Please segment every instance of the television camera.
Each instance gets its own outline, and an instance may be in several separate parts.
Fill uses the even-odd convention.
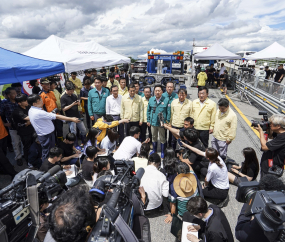
[[[143,206],[140,194],[138,190],[139,189],[140,181],[144,173],[144,169],[140,167],[136,173],[134,170],[134,162],[130,160],[118,160],[114,162],[115,168],[115,176],[111,175],[103,176],[97,179],[90,191],[90,193],[95,203],[99,205],[101,203],[105,200],[109,200],[102,207],[102,211],[99,219],[93,228],[88,239],[88,242],[99,241],[119,242],[120,241],[132,242],[139,241],[138,235],[133,232],[138,230],[136,222],[138,215],[143,215],[143,208],[147,206],[148,200],[146,198],[146,202]],[[146,231],[149,238],[150,240],[150,232]],[[113,193],[107,192],[111,189],[113,189]]]
[[[258,123],[262,128],[264,132],[265,131],[270,127],[270,122],[268,120],[268,115],[266,111],[259,111],[259,115],[263,115],[263,120],[260,121],[252,120],[252,124],[251,127],[258,127]]]
[[[283,224],[285,221],[285,191],[265,191],[263,190],[259,191],[258,188],[259,183],[255,181],[251,182],[242,182],[238,185],[238,189],[236,195],[236,199],[238,202],[247,203],[248,206],[245,212],[245,216],[254,216],[259,225],[263,230],[267,238],[272,242],[285,242],[285,228]]]
[[[35,223],[35,213],[40,214],[36,211],[39,210],[39,206],[45,203],[50,202],[65,189],[65,184],[67,180],[64,171],[60,171],[60,166],[55,166],[46,173],[30,169],[26,169],[17,174],[10,185],[4,188],[0,192],[0,242],[16,242],[21,241],[26,237],[26,242],[32,242],[37,234],[37,226]]]

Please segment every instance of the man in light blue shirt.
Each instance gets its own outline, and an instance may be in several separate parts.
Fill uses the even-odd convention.
[[[55,138],[54,131],[55,129],[52,120],[58,119],[73,122],[78,123],[81,121],[77,118],[71,117],[66,117],[62,115],[58,115],[53,113],[49,113],[43,110],[43,103],[42,99],[39,95],[35,94],[33,94],[28,97],[28,102],[31,107],[28,113],[29,115],[29,119],[36,132],[38,136],[39,141],[42,147],[42,160],[45,160],[48,156],[50,148],[53,148],[55,145]]]

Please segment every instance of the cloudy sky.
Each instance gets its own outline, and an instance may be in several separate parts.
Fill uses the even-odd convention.
[[[0,5],[0,46],[4,48],[19,52],[25,52],[53,34],[71,41],[82,42],[94,40],[108,48],[125,55],[135,57],[139,54],[143,54],[151,48],[165,49],[168,53],[178,50],[191,50],[194,37],[197,45],[205,45],[219,43],[230,51],[249,50],[261,50],[276,41],[285,47],[285,2],[278,0],[193,0],[123,0],[119,1],[113,0],[81,0],[11,0]]]

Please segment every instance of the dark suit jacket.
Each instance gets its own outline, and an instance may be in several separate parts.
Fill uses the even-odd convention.
[[[229,223],[225,215],[222,210],[215,205],[212,204],[208,207],[213,209],[213,213],[211,217],[209,218],[208,223],[203,222],[205,221],[200,220],[192,215],[188,212],[184,213],[183,217],[183,221],[195,223],[200,225],[201,227],[200,231],[199,232],[199,236],[204,238],[202,241],[205,241],[205,237],[206,237],[206,242],[234,242],[234,240]]]

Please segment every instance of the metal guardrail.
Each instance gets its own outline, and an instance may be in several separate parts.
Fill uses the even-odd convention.
[[[240,77],[242,81],[253,86],[258,89],[260,89],[264,91],[277,99],[282,100],[280,99],[285,99],[285,85],[277,82],[275,82],[271,79],[266,79],[246,73],[246,74],[241,75]]]
[[[284,97],[285,87],[283,84],[278,83],[248,74],[244,74],[239,76],[235,75],[230,76],[230,80],[235,86],[235,88],[239,94],[241,99],[245,97],[251,99],[256,102],[261,106],[273,113],[285,113],[285,103],[281,101]]]

